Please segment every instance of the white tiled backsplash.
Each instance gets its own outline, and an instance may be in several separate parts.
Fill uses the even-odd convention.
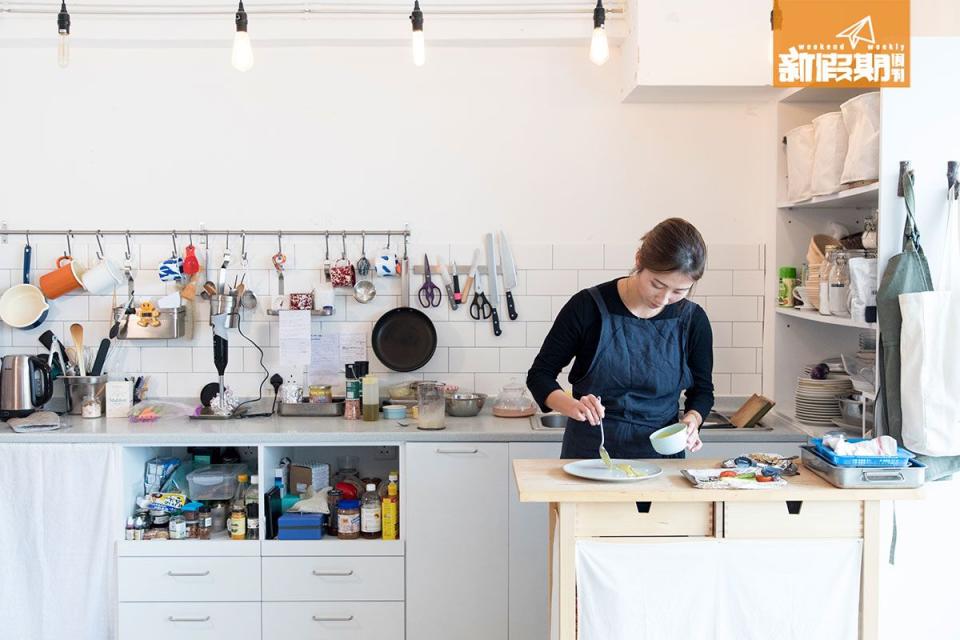
[[[464,388],[493,394],[512,377],[522,381],[557,313],[575,291],[627,273],[632,265],[636,244],[518,244],[513,247],[519,271],[519,286],[513,291],[520,319],[510,322],[501,299],[502,336],[494,337],[489,321],[473,321],[465,305],[451,312],[446,300],[437,308],[426,310],[438,331],[438,347],[432,360],[416,374],[397,374],[382,367],[368,348],[372,371],[382,375],[385,384],[418,378],[441,379]],[[710,244],[707,271],[695,289],[693,300],[705,308],[713,326],[715,354],[714,381],[718,395],[754,393],[761,388],[763,328],[763,245]],[[197,299],[192,339],[114,342],[123,349],[123,371],[113,370],[113,374],[142,374],[148,377],[150,397],[197,397],[200,388],[216,376],[212,358],[212,339],[206,302]],[[39,328],[25,332],[0,325],[1,354],[41,352],[37,337],[50,328],[69,346],[69,324],[80,321],[85,328],[85,344],[95,346],[108,334],[113,297],[72,293],[52,301],[48,320]],[[267,369],[284,375],[291,370],[279,363],[278,320],[265,314],[269,295],[277,293],[277,279],[270,262],[278,242],[261,238],[247,239],[248,265],[245,284],[261,297],[258,309],[244,313],[240,329],[263,348]],[[351,290],[337,290],[337,314],[331,319],[314,319],[313,333],[365,333],[368,337],[379,315],[399,304],[399,278],[376,278],[377,297],[366,306],[353,300]],[[284,286],[287,293],[311,289],[324,259],[323,241],[285,238],[284,251],[288,257]],[[132,245],[138,297],[159,296],[176,288],[157,279],[156,266],[172,252],[171,240],[152,239]],[[255,396],[263,376],[257,351],[233,329],[231,337],[227,381],[240,396]],[[426,252],[433,262],[456,260],[461,267],[469,265],[476,245],[410,244],[411,264],[421,264]],[[22,253],[20,240],[11,237],[8,244],[0,245],[0,290],[21,280]],[[44,237],[34,239],[33,284],[64,251],[65,241]],[[73,240],[73,256],[85,263],[95,257],[96,246],[85,237]],[[107,256],[123,261],[123,238],[111,237],[103,243]],[[233,260],[229,281],[241,272],[238,236],[231,237]],[[211,270],[218,265],[225,239],[211,239]],[[358,238],[348,238],[348,256],[355,260],[360,255]],[[415,294],[423,277],[411,275],[411,304],[419,309]],[[332,260],[340,256],[340,238],[330,238]],[[367,254],[371,256],[383,241],[368,239]],[[125,287],[117,291],[117,304],[124,304]],[[198,256],[204,265],[204,250],[198,249]],[[567,386],[565,374],[561,374],[561,384]],[[181,250],[187,239],[179,238]],[[273,392],[266,384],[265,395]]]

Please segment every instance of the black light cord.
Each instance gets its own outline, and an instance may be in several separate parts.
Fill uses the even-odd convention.
[[[243,406],[249,404],[262,401],[263,397],[263,387],[269,378],[270,374],[264,363],[264,359],[265,355],[261,347],[245,334],[243,332],[241,327],[240,314],[238,314],[238,320],[237,327],[238,333],[252,345],[256,348],[260,355],[259,363],[265,375],[259,386],[258,395],[257,399],[251,399],[238,404],[234,411],[234,415]],[[275,411],[275,401],[271,407],[270,415],[272,416]]]

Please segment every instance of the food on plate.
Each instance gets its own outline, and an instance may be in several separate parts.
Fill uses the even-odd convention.
[[[725,470],[720,473],[720,478],[735,477],[737,476],[737,472],[729,470]]]

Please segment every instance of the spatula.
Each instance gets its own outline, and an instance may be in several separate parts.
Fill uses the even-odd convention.
[[[77,355],[77,362],[80,373],[80,376],[86,376],[86,372],[83,343],[83,339],[84,333],[82,325],[78,323],[73,323],[70,327],[71,335],[75,344]]]

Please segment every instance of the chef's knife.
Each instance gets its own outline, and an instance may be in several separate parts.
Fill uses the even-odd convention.
[[[492,309],[491,315],[494,335],[499,337],[502,333],[497,308],[499,301],[499,291],[497,277],[497,270],[496,251],[494,237],[492,233],[485,234],[484,240],[487,262],[488,276],[486,290],[489,292],[488,299]]]
[[[513,255],[506,237],[505,232],[499,231],[500,250],[500,254],[502,262],[503,280],[508,311],[508,315],[511,320],[516,320],[518,316],[515,306],[512,290],[516,288],[518,284],[518,277],[517,270]]]

